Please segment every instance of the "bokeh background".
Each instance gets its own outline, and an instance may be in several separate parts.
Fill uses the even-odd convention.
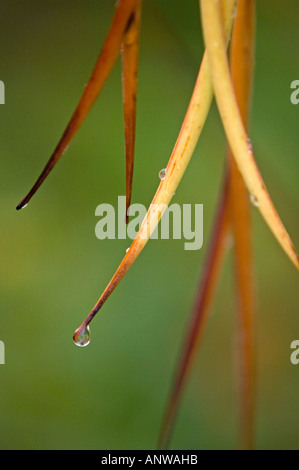
[[[31,186],[53,150],[67,123],[92,69],[110,24],[115,2],[111,0],[0,0],[0,78],[6,85],[6,104],[0,107],[0,221],[0,338],[6,346],[6,364],[0,367],[0,449],[155,449],[161,418],[171,379],[195,296],[223,175],[226,139],[214,104],[193,158],[173,202],[204,204],[204,247],[199,252],[184,251],[183,240],[151,241],[93,323],[91,344],[85,349],[76,348],[72,340],[72,334],[97,300],[124,255],[129,240],[97,240],[95,236],[95,208],[102,202],[116,204],[117,196],[125,193],[124,140],[119,60],[90,114],[65,155],[47,181],[25,210],[18,212],[14,208]],[[202,37],[197,0],[145,0],[141,40],[136,153],[133,201],[149,205],[157,187],[159,170],[165,167],[179,131],[192,91],[203,51]],[[298,185],[299,107],[290,103],[290,83],[299,77],[299,2],[295,0],[258,0],[257,5],[257,34],[255,80],[252,111],[251,135],[257,159],[268,188],[297,247],[299,243],[298,223],[299,193]],[[299,337],[298,275],[268,230],[257,211],[252,208],[258,314],[258,392],[256,449],[299,449],[299,367],[290,363],[290,343]],[[172,449],[234,449],[236,440],[238,419],[235,386],[235,335],[236,315],[231,255],[229,251],[206,333],[184,396],[171,445]]]

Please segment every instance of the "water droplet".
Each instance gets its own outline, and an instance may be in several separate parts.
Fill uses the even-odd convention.
[[[166,175],[166,169],[162,169],[159,173],[159,176],[160,180],[164,180],[164,179]]]
[[[259,207],[259,202],[256,196],[252,194],[250,196],[250,200],[252,204],[256,207]]]
[[[253,150],[252,143],[250,139],[251,138],[247,138],[248,150],[249,154],[253,155],[251,154],[253,154]]]
[[[83,331],[81,331],[81,327],[77,329],[73,337],[74,343],[79,347],[85,347],[90,344],[91,338],[90,329],[88,325]]]

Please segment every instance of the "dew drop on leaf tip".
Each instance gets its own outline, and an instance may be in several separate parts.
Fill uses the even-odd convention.
[[[90,344],[91,338],[90,329],[88,325],[82,332],[78,332],[77,334],[78,329],[75,333],[73,337],[74,343],[79,347],[85,347]]]

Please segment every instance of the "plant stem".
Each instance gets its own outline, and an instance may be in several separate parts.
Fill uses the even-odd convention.
[[[228,235],[229,231],[229,200],[230,178],[229,170],[227,173],[226,180],[220,198],[211,237],[206,260],[204,266],[204,270],[199,283],[199,288],[192,316],[188,326],[184,341],[182,350],[175,373],[168,400],[166,406],[158,443],[158,449],[167,449],[169,445],[182,394],[192,365],[206,325],[211,305],[216,289],[227,246]]]
[[[98,301],[84,321],[75,332],[74,336],[74,340],[81,335],[84,330],[107,300],[142,251],[160,221],[162,214],[159,210],[159,206],[167,206],[171,200],[192,156],[205,122],[211,105],[213,95],[207,55],[205,52],[200,68],[196,83],[180,133],[167,166],[165,178],[161,182],[146,215],[138,233],[132,243],[130,248]],[[225,34],[228,40],[233,20],[233,14],[237,0],[225,0],[223,3],[223,17]]]
[[[204,36],[206,46],[208,54],[214,91],[218,107],[226,134],[236,162],[250,193],[255,199],[261,213],[268,225],[286,253],[297,268],[299,270],[299,258],[288,234],[277,213],[260,174],[253,156],[252,148],[243,124],[231,80],[229,66],[226,51],[226,46],[221,15],[221,6],[219,0],[201,0],[201,12]]]
[[[79,129],[97,98],[117,58],[119,54],[124,33],[131,15],[136,5],[136,0],[119,0],[115,14],[109,31],[99,57],[87,85],[66,129],[52,155],[38,179],[29,192],[17,206],[17,210],[21,209],[25,207],[39,188],[67,149],[68,146]]]
[[[251,224],[250,209],[247,190],[242,177],[238,169],[232,154],[230,150],[229,159],[231,180],[229,201],[231,213],[231,220],[234,239],[235,276],[238,310],[238,320],[236,357],[238,361],[238,387],[240,402],[240,417],[239,448],[249,450],[253,448],[254,438],[255,396],[255,305],[254,298],[251,237]],[[233,85],[243,124],[247,129],[251,97],[253,60],[254,54],[255,19],[255,0],[239,0],[236,19],[233,29],[231,47],[231,72]]]
[[[122,74],[123,96],[124,112],[125,134],[126,166],[126,220],[128,223],[128,212],[131,202],[133,176],[134,160],[136,121],[136,108],[137,86],[138,64],[139,40],[141,13],[141,0],[137,0],[135,10],[132,15],[130,22],[124,36],[121,49],[122,55]]]

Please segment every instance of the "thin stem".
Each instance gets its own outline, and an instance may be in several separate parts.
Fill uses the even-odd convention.
[[[218,107],[226,134],[236,162],[250,193],[255,199],[261,213],[269,227],[295,266],[299,269],[299,258],[288,234],[277,213],[260,174],[254,158],[252,148],[242,121],[231,80],[229,66],[226,51],[226,47],[221,15],[221,6],[219,0],[201,0],[201,8],[203,29],[205,42],[208,54],[213,86]]]
[[[161,218],[162,214],[159,207],[168,205],[171,200],[192,156],[205,122],[211,105],[213,95],[210,75],[207,55],[204,54],[195,86],[184,121],[178,138],[166,169],[165,177],[160,184],[138,233],[133,241],[129,250],[95,306],[74,334],[74,341],[79,337],[95,316],[104,304],[140,254],[156,228]],[[236,0],[226,0],[223,3],[223,15],[225,27],[225,33],[228,40],[233,20],[233,12],[236,4]]]
[[[238,306],[238,315],[237,344],[236,356],[238,361],[238,387],[240,402],[239,448],[249,450],[253,448],[254,438],[255,399],[255,307],[253,281],[253,271],[250,209],[246,187],[231,152],[229,152],[229,159],[231,179],[229,205],[230,203],[232,228],[235,242],[234,247],[236,289]],[[232,80],[239,109],[244,126],[248,128],[252,83],[252,75],[254,51],[255,23],[255,0],[239,0],[236,19],[233,30],[231,46],[231,68]]]
[[[179,361],[176,369],[165,411],[160,433],[158,444],[158,449],[167,449],[169,445],[182,394],[192,365],[198,348],[207,322],[208,316],[217,285],[227,246],[227,242],[229,231],[229,195],[230,175],[228,170],[223,189],[221,193],[218,210],[216,215],[203,273],[200,280],[198,293],[195,304],[193,313],[188,327]]]
[[[137,0],[135,10],[132,15],[127,29],[124,36],[122,44],[122,73],[123,95],[124,111],[125,133],[126,167],[126,220],[128,223],[128,212],[131,202],[133,175],[135,142],[136,120],[136,107],[137,87],[138,65],[139,41],[140,28],[141,10],[141,0]]]
[[[229,225],[228,220],[232,223],[233,233],[235,240],[235,258],[240,327],[238,331],[239,336],[240,372],[241,377],[240,382],[241,409],[240,416],[240,447],[250,449],[253,445],[254,399],[254,389],[255,379],[253,371],[254,358],[253,349],[254,344],[253,323],[253,291],[251,275],[252,265],[250,239],[250,215],[247,190],[233,158],[229,154],[227,180],[223,192],[215,223],[211,242],[195,309],[189,324],[183,348],[175,374],[161,428],[159,443],[159,448],[167,448],[169,444],[179,406],[180,401],[196,352],[199,347],[216,287],[224,255]],[[231,47],[233,76],[238,103],[244,123],[247,127],[249,110],[253,59],[254,29],[254,1],[240,0],[237,17],[234,27]]]
[[[111,26],[97,62],[87,85],[69,123],[52,155],[41,174],[29,192],[17,206],[17,210],[21,209],[26,206],[36,192],[42,184],[66,150],[71,141],[81,126],[87,115],[97,98],[117,58],[119,54],[124,33],[131,15],[134,10],[136,4],[136,0],[120,0],[117,7]]]

